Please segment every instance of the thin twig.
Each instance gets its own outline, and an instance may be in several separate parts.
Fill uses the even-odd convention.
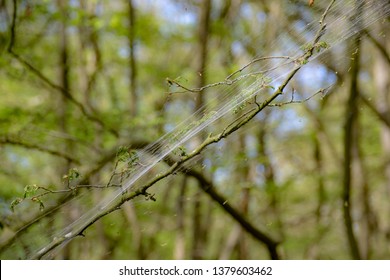
[[[292,59],[288,56],[268,56],[266,57],[261,57],[254,59],[247,64],[242,67],[238,70],[237,70],[229,75],[225,80],[230,80],[230,78],[238,73],[240,73],[248,67],[253,64],[257,62],[266,60],[281,59],[290,60]]]
[[[269,104],[270,107],[279,107],[290,104],[299,104],[304,103],[308,101],[319,94],[326,95],[326,94],[333,85],[333,84],[323,88],[319,89],[318,91],[306,98],[301,100],[295,100],[294,97],[295,90],[293,88],[292,93],[292,95],[290,101],[279,103]]]
[[[294,61],[291,57],[287,56],[269,56],[267,57],[263,57],[257,58],[253,60],[241,68],[235,71],[228,76],[222,81],[210,84],[204,86],[199,88],[189,88],[183,85],[174,79],[166,78],[167,83],[170,85],[175,85],[180,88],[184,89],[184,91],[179,91],[169,92],[169,94],[177,93],[194,92],[202,92],[206,89],[223,85],[227,85],[229,86],[234,84],[239,81],[248,77],[253,76],[262,75],[266,73],[274,70],[282,66],[284,66]],[[234,79],[230,78],[237,74],[241,72],[251,65],[257,62],[266,60],[270,60],[272,59],[280,59],[291,60],[291,61],[265,70],[247,73],[248,74],[241,75]]]

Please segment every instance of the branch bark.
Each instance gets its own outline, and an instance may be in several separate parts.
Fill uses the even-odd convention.
[[[217,192],[211,181],[209,180],[200,173],[194,170],[190,170],[186,172],[186,173],[201,182],[200,187],[201,185],[202,190],[206,193],[226,211],[235,221],[239,223],[244,230],[257,240],[263,243],[267,248],[269,252],[270,257],[275,260],[280,258],[277,248],[279,242],[258,229],[251,224],[238,210],[231,206],[227,199]]]

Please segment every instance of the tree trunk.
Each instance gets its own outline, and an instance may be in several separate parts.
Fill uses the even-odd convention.
[[[208,55],[209,24],[210,20],[211,4],[211,0],[203,0],[201,4],[199,21],[198,48],[199,55],[197,68],[198,76],[197,87],[200,88],[205,85],[207,72],[206,70]],[[207,225],[202,221],[207,221],[208,217],[202,217],[202,209],[205,205],[202,199],[203,197],[200,189],[195,196],[193,215],[193,236],[192,259],[202,259],[204,255],[204,245],[207,239]],[[196,109],[203,113],[204,101],[204,93],[200,91],[197,95],[196,104]],[[201,142],[204,134],[201,134],[198,141]]]

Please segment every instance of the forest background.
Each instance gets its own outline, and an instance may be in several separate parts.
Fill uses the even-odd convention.
[[[195,113],[201,120],[218,99],[218,91],[232,88],[225,78],[253,62],[256,57],[283,56],[288,48],[299,49],[314,37],[318,22],[330,1],[204,0],[163,1],[107,0],[6,1],[0,0],[0,258],[5,259],[44,257],[39,250],[57,238],[57,231],[80,219],[85,211],[103,199],[107,189],[120,189],[124,180],[131,176],[132,167],[145,165],[137,153]],[[96,220],[70,239],[55,246],[46,257],[61,259],[384,259],[390,258],[390,27],[388,14],[335,46],[320,46],[329,50],[300,69],[282,95],[247,123],[136,197]],[[259,105],[252,99],[228,114],[234,121],[216,121],[185,145],[180,146],[147,175],[152,178],[188,154],[210,135],[225,131]],[[346,1],[328,16],[334,21],[359,1]],[[279,85],[266,81],[268,90],[274,90]],[[349,30],[348,23],[337,28]],[[301,32],[313,24],[308,33]]]

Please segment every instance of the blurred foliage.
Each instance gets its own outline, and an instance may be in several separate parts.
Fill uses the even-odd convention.
[[[6,50],[10,42],[13,8],[12,1],[2,1],[0,9],[0,255],[2,259],[26,258],[50,241],[55,231],[66,226],[73,216],[81,215],[88,206],[97,205],[103,195],[100,190],[83,189],[77,194],[82,198],[76,207],[66,207],[76,194],[65,197],[52,194],[37,198],[38,205],[19,201],[18,197],[34,197],[36,186],[50,186],[53,191],[63,190],[71,180],[82,179],[89,185],[106,185],[115,167],[115,160],[139,164],[137,150],[161,137],[193,112],[198,93],[168,94],[171,89],[165,78],[174,79],[189,87],[195,87],[199,76],[204,75],[207,83],[221,81],[260,54],[283,53],[279,46],[272,45],[274,39],[281,38],[290,44],[300,46],[302,38],[293,33],[301,26],[318,20],[326,1],[318,1],[311,7],[304,1],[228,1],[212,0],[207,67],[200,73],[197,68],[199,57],[199,15],[203,0],[132,1],[134,12],[134,27],[129,24],[129,1],[121,0],[34,1],[18,0],[13,51],[28,63],[23,63]],[[305,66],[308,72],[319,73],[317,79],[303,74],[295,79],[282,101],[290,100],[292,90],[302,100],[337,78],[336,85],[328,95],[315,97],[304,103],[271,107],[230,137],[209,148],[192,168],[211,179],[218,191],[254,225],[281,241],[279,248],[282,259],[350,259],[342,214],[343,123],[349,87],[348,65],[351,52],[346,41],[333,48],[325,42],[318,42],[317,49],[330,48],[328,52],[313,63]],[[152,189],[153,199],[138,198],[117,211],[106,216],[85,231],[85,237],[76,238],[53,252],[52,258],[81,259],[172,259],[184,252],[183,258],[192,259],[195,253],[205,259],[263,259],[269,257],[264,246],[248,234],[212,200],[200,190],[196,179],[183,172],[156,184]],[[388,260],[390,239],[389,178],[384,174],[389,162],[382,136],[390,131],[364,103],[359,101],[358,140],[360,155],[354,162],[362,161],[365,174],[354,175],[352,199],[356,234],[367,258]],[[378,101],[375,64],[384,58],[367,38],[363,37],[360,85],[363,92],[375,105]],[[131,111],[130,47],[134,48],[138,113],[135,117]],[[43,76],[60,88],[64,86],[64,72],[69,92],[84,108],[89,117],[61,91],[44,81]],[[388,25],[388,20],[371,27],[374,37],[379,38]],[[65,206],[59,211],[54,211],[35,224],[34,219],[44,211],[59,204]],[[224,125],[217,121],[208,130],[222,130]],[[132,27],[134,32],[134,46],[129,46],[129,31]],[[174,155],[183,156],[189,151],[180,146]],[[365,212],[364,195],[371,203],[370,213]],[[362,188],[362,180],[368,181],[368,195]],[[388,45],[389,36],[380,43]],[[27,230],[22,228],[30,223],[34,224]],[[199,218],[202,229],[195,227]],[[180,248],[180,235],[185,242]],[[67,52],[64,64],[64,44]],[[195,242],[202,244],[195,250]],[[365,231],[369,223],[369,236]]]

